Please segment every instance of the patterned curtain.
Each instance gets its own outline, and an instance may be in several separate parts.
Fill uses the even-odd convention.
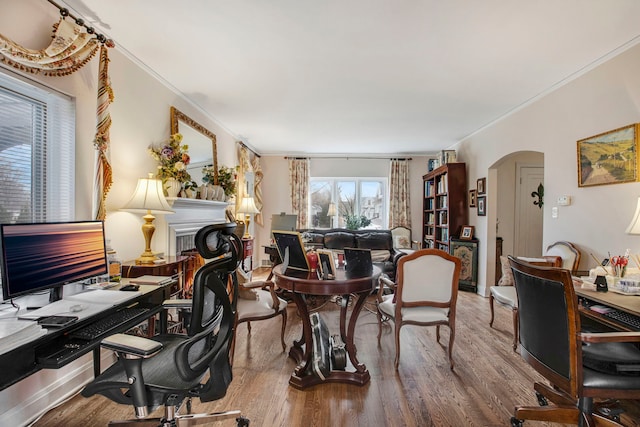
[[[0,61],[23,71],[37,74],[41,73],[46,76],[63,76],[73,73],[88,63],[98,51],[100,43],[94,34],[88,34],[83,27],[62,18],[55,26],[51,43],[47,48],[40,50],[33,50],[21,46],[0,34]]]
[[[297,229],[308,228],[308,198],[309,176],[309,159],[289,159],[290,193],[293,214],[297,214]]]
[[[409,169],[409,160],[392,159],[390,165],[390,192],[389,227],[390,229],[397,226],[403,226],[411,228],[411,221],[410,198],[409,188],[410,184]]]
[[[236,212],[240,207],[243,197],[247,196],[247,186],[245,176],[245,172],[252,172],[251,165],[249,155],[249,151],[243,143],[237,142],[237,155],[239,167],[238,172],[237,184],[236,203]]]
[[[113,101],[114,97],[110,82],[108,71],[108,54],[106,46],[101,46],[98,82],[97,128],[94,143],[97,151],[96,172],[94,179],[94,216],[96,220],[106,220],[106,208],[105,204],[106,198],[112,184],[112,170],[109,153],[111,117],[109,111],[109,106]]]

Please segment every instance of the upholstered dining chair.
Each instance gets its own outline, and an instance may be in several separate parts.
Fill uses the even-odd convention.
[[[223,398],[232,379],[232,374],[229,353],[233,333],[236,304],[237,284],[235,273],[242,252],[237,250],[242,244],[233,233],[236,224],[217,224],[204,227],[197,232],[195,238],[196,247],[203,258],[212,260],[197,271],[194,278],[192,300],[166,300],[165,308],[187,309],[190,313],[186,334],[160,334],[149,339],[125,334],[115,334],[104,339],[100,345],[116,352],[119,359],[84,388],[81,394],[85,397],[100,394],[118,403],[132,405],[137,419],[112,422],[108,425],[139,425],[188,426],[235,417],[237,426],[248,426],[250,421],[240,416],[240,411],[230,411],[207,414],[177,414],[185,401],[188,413],[191,408],[191,399],[196,396],[202,403]],[[164,418],[150,419],[146,416],[160,406],[164,406]]]
[[[493,328],[494,316],[494,300],[511,310],[512,314],[513,328],[513,350],[516,351],[518,344],[518,315],[516,291],[514,285],[513,276],[506,256],[500,256],[502,272],[501,277],[497,284],[490,288],[489,302],[490,306],[490,317],[489,326]],[[520,258],[524,261],[534,265],[561,267],[570,271],[575,274],[579,265],[581,254],[572,243],[564,241],[558,241],[548,246],[544,255],[539,258]]]
[[[236,314],[235,325],[235,333],[238,334],[238,325],[242,323],[247,323],[248,334],[251,335],[251,322],[256,321],[270,319],[278,316],[282,316],[281,331],[281,343],[283,351],[287,350],[284,337],[287,321],[287,301],[279,297],[275,291],[275,284],[271,281],[267,280],[263,281],[251,281],[247,274],[239,268],[237,272],[239,284],[239,295]],[[234,337],[230,356],[232,363],[235,351],[235,335]]]
[[[421,246],[420,242],[412,239],[411,233],[411,229],[404,226],[396,226],[390,230],[392,235],[393,245],[394,249],[407,253],[412,253],[416,250],[420,250]]]
[[[449,367],[453,369],[452,349],[455,336],[455,319],[458,290],[458,283],[461,267],[461,260],[439,249],[423,249],[401,257],[398,264],[395,283],[386,277],[381,275],[377,298],[377,313],[379,329],[378,336],[378,344],[380,344],[383,321],[390,320],[394,322],[394,330],[396,354],[395,359],[395,369],[398,370],[400,354],[400,330],[405,325],[436,326],[436,340],[440,341],[440,326],[445,325],[449,327],[450,333],[448,348]],[[385,288],[391,288],[394,292],[390,294],[385,293]]]
[[[513,272],[518,301],[520,356],[548,382],[536,381],[534,387],[540,406],[516,406],[511,422],[512,427],[522,427],[524,420],[532,420],[576,424],[587,426],[621,426],[613,419],[604,417],[598,413],[598,405],[594,404],[594,399],[640,399],[640,376],[636,375],[640,365],[640,352],[636,346],[640,341],[640,332],[623,332],[589,333],[581,332],[581,319],[571,274],[567,269],[534,266],[509,256],[509,262]]]

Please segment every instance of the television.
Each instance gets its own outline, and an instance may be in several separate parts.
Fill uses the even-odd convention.
[[[62,298],[62,286],[68,284],[107,274],[107,257],[104,233],[104,224],[100,221],[85,221],[80,222],[34,223],[0,224],[0,242],[2,253],[2,287],[4,301],[23,295],[43,290],[50,290],[50,302]]]

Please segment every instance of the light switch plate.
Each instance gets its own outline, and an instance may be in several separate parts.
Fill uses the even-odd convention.
[[[558,218],[558,207],[552,207],[551,214],[552,218]]]
[[[565,195],[561,195],[563,196],[559,196],[557,200],[557,204],[561,206],[567,206],[571,204],[571,196]]]

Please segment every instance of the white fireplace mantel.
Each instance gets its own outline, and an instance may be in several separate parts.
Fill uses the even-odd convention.
[[[176,238],[181,236],[194,235],[201,228],[207,225],[226,222],[225,211],[229,203],[225,202],[185,198],[176,198],[168,197],[167,200],[176,213],[165,216],[167,227],[167,254],[172,255],[176,255]]]

